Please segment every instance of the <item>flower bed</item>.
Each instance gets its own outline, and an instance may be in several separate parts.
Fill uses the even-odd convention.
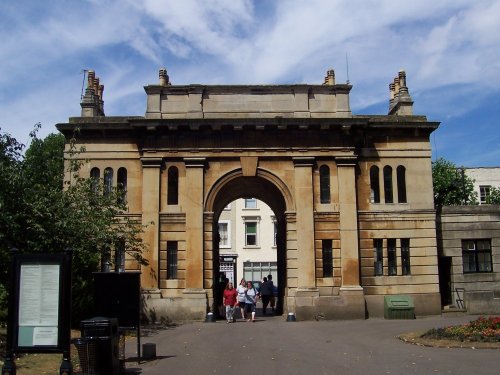
[[[429,339],[450,339],[465,342],[492,342],[496,343],[500,342],[500,317],[479,317],[478,319],[462,325],[454,326],[450,326],[442,328],[433,328],[421,335],[422,338]]]

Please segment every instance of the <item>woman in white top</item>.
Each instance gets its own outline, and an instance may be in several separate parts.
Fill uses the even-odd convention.
[[[245,320],[245,303],[246,297],[245,295],[247,290],[246,286],[246,282],[244,278],[243,278],[237,288],[238,297],[238,306],[239,304],[242,319]]]
[[[245,294],[246,297],[245,302],[245,311],[248,313],[252,312],[251,313],[251,319],[248,319],[247,322],[251,322],[249,321],[255,322],[256,306],[258,295],[256,290],[253,286],[252,282],[248,280],[247,285],[247,290]]]

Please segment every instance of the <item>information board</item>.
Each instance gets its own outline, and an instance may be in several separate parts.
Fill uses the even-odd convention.
[[[13,290],[14,304],[12,314],[8,314],[13,330],[13,352],[63,352],[65,346],[69,345],[71,290],[71,255],[66,253],[58,254],[15,254],[13,258]]]

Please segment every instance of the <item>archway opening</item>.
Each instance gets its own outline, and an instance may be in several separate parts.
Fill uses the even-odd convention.
[[[213,204],[212,242],[213,254],[213,281],[214,311],[218,311],[222,303],[222,291],[225,284],[225,278],[232,280],[236,287],[242,278],[255,282],[260,282],[264,276],[273,275],[273,282],[276,287],[276,297],[275,313],[281,315],[284,307],[286,280],[286,221],[285,217],[286,203],[282,193],[273,183],[263,177],[253,177],[239,176],[225,183],[218,191]]]

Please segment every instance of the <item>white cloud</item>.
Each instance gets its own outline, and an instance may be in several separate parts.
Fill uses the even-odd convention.
[[[233,83],[321,83],[328,67],[335,68],[338,83],[347,80],[346,53],[349,57],[349,77],[354,87],[350,97],[354,109],[360,111],[367,107],[385,107],[388,99],[388,84],[400,68],[406,69],[410,91],[416,101],[415,106],[421,113],[431,113],[441,119],[466,113],[482,105],[485,97],[497,95],[500,82],[500,2],[493,0],[421,0],[417,1],[385,0],[354,1],[350,0],[278,0],[274,1],[226,0],[209,1],[197,0],[143,0],[70,2],[61,0],[44,4],[26,0],[15,6],[8,2],[0,3],[2,13],[0,63],[2,67],[0,103],[1,125],[7,124],[17,130],[41,120],[64,121],[67,117],[79,114],[80,68],[94,68],[104,84],[107,114],[143,114],[145,109],[144,85],[157,82],[158,67],[167,66],[172,83],[196,83],[214,84]]]

